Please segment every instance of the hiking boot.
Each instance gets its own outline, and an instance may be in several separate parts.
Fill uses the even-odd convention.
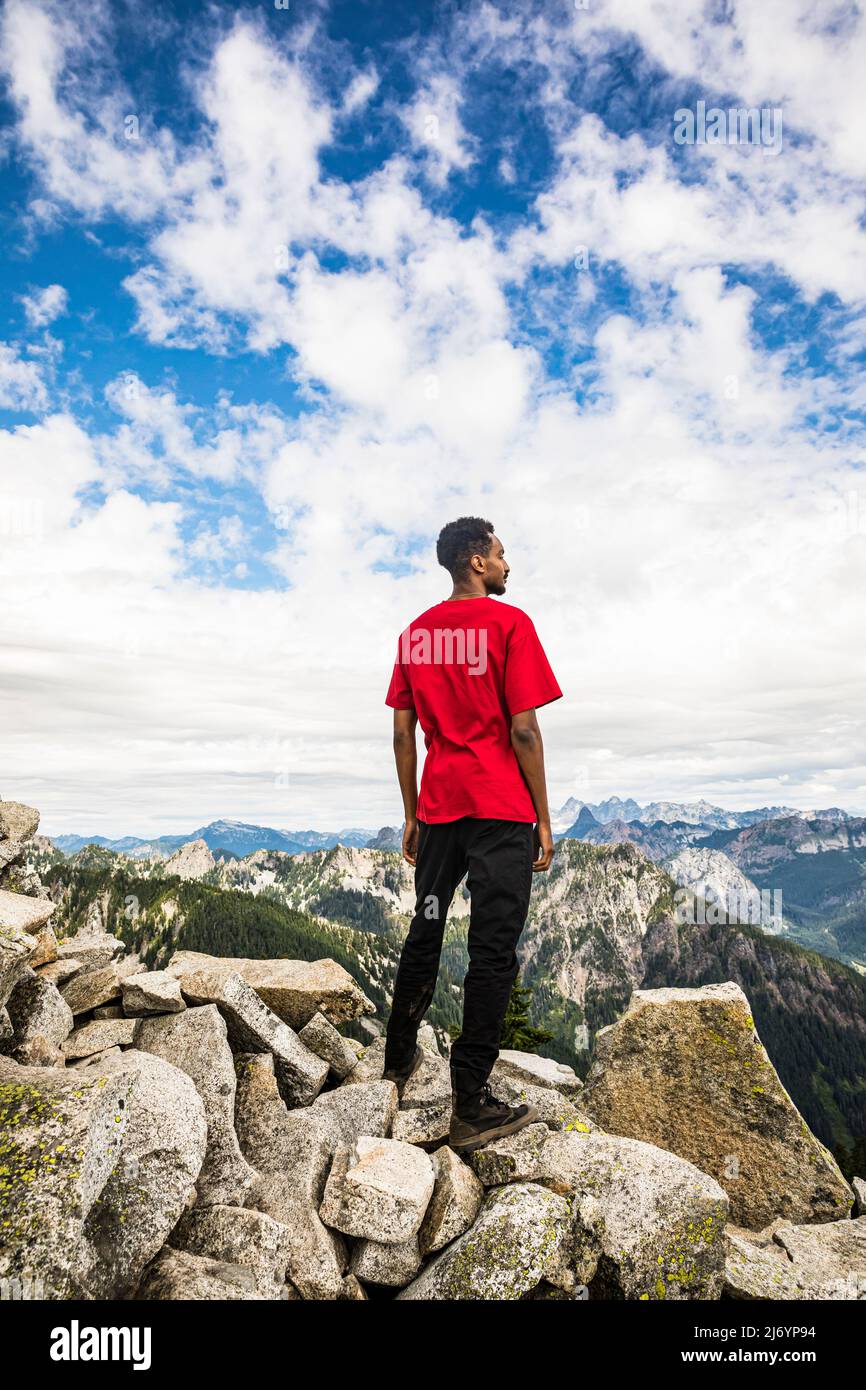
[[[460,1153],[474,1150],[489,1142],[521,1129],[539,1118],[538,1110],[530,1104],[510,1105],[494,1096],[488,1083],[484,1083],[478,1098],[473,1102],[455,1101],[452,1111],[448,1141],[451,1148]]]
[[[424,1058],[423,1049],[418,1045],[408,1068],[400,1069],[390,1067],[383,1071],[382,1079],[394,1082],[397,1088],[399,1098],[402,1099],[404,1089],[408,1081],[420,1066]]]

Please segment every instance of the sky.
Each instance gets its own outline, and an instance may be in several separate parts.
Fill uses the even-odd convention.
[[[2,15],[0,407],[0,795],[39,806],[44,833],[176,834],[222,816],[293,829],[400,823],[386,691],[400,630],[451,588],[434,555],[440,526],[463,513],[490,519],[512,565],[507,600],[531,615],[565,696],[541,713],[551,804],[610,796],[866,811],[863,608],[866,568],[863,414],[866,403],[866,125],[862,105],[866,17],[854,4],[791,0],[472,0],[463,4],[368,0],[234,4],[8,0]]]

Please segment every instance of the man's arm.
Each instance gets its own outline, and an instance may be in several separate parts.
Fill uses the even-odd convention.
[[[552,861],[554,850],[547,796],[542,737],[534,708],[514,714],[511,721],[511,742],[530,792],[536,812],[535,849],[534,871],[546,871]]]
[[[417,755],[416,736],[417,714],[414,708],[394,710],[393,729],[393,744],[399,782],[403,800],[405,823],[402,845],[403,858],[414,866],[418,840],[417,805]]]

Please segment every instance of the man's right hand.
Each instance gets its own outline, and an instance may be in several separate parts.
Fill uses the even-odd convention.
[[[546,823],[540,823],[535,826],[534,839],[535,854],[534,852],[533,872],[546,871],[550,866],[554,852],[554,842],[550,825]]]
[[[405,860],[414,867],[416,863],[419,827],[416,819],[406,820],[402,842],[402,853]]]

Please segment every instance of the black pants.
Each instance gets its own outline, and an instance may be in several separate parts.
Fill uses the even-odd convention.
[[[524,822],[466,817],[450,822],[431,824],[420,821],[415,873],[416,907],[398,965],[386,1038],[385,1067],[404,1068],[413,1057],[419,1026],[432,998],[436,984],[445,922],[456,889],[465,873],[472,903],[468,936],[469,967],[464,980],[463,1030],[451,1049],[452,1086],[461,1101],[475,1099],[498,1056],[502,1027],[513,983],[519,973],[516,946],[526,920],[532,884],[533,824]]]

